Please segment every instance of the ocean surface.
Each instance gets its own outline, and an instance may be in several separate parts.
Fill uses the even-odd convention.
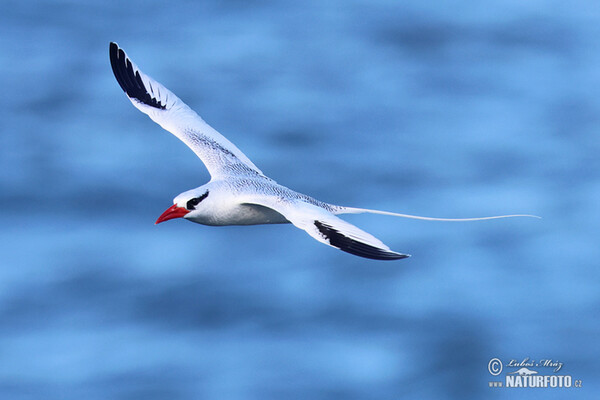
[[[110,1],[1,1],[0,8],[0,399],[442,399],[589,398],[600,393],[600,5],[593,1],[456,1],[452,2],[390,1],[218,2]],[[438,217],[465,217],[529,212],[544,217],[461,223],[417,221],[377,215],[349,215],[347,220],[375,235],[395,250],[412,254],[410,259],[392,262],[368,261],[320,244],[294,226],[208,227],[177,220],[154,226],[154,222],[179,193],[207,182],[210,175],[192,152],[131,105],[113,77],[108,58],[108,42],[117,41],[143,70],[172,90],[279,183],[330,203]],[[509,360],[562,362],[562,370],[532,366],[541,375],[567,375],[582,388],[491,388],[489,382],[502,381],[512,370]],[[505,365],[501,375],[493,376],[487,368],[494,357]]]

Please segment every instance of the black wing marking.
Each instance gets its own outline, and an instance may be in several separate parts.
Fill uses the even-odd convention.
[[[329,241],[329,244],[351,254],[366,258],[378,260],[395,260],[409,257],[409,255],[394,252],[369,245],[346,236],[330,226],[322,222],[315,220],[314,224],[322,235]]]
[[[118,47],[117,43],[111,42],[109,48],[109,52],[112,70],[120,86],[130,98],[134,98],[147,105],[160,109],[166,109],[166,106],[150,94],[144,84],[138,70],[134,71],[132,63],[127,57],[124,51]]]

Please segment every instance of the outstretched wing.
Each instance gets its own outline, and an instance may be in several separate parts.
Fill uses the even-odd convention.
[[[204,163],[213,179],[220,177],[235,175],[255,175],[264,176],[262,172],[232,143],[211,127],[196,113],[168,89],[139,70],[122,49],[116,43],[111,42],[109,48],[110,59],[113,72],[119,84],[135,107],[149,116],[152,120],[184,142]]]
[[[281,214],[295,226],[306,231],[311,236],[320,242],[357,256],[378,260],[395,260],[410,257],[410,255],[395,252],[379,240],[370,234],[339,218],[323,208],[300,201],[292,203],[283,202],[270,198],[254,198],[249,201],[245,201],[245,204],[254,204],[269,208]]]

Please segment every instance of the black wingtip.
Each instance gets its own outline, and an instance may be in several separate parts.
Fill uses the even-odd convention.
[[[333,228],[319,221],[314,221],[314,223],[317,228],[329,241],[331,245],[345,252],[365,258],[379,260],[397,260],[410,257],[410,255],[398,253],[378,248],[349,238]]]
[[[115,77],[121,88],[130,98],[134,98],[147,105],[164,110],[167,107],[150,94],[144,84],[138,71],[134,71],[132,63],[121,48],[114,42],[110,42],[109,47],[109,53],[112,70]]]

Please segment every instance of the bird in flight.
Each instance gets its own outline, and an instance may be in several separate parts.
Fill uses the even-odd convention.
[[[374,236],[341,219],[336,215],[345,214],[371,213],[427,220],[465,221],[511,217],[525,215],[514,215],[460,219],[449,219],[425,217],[329,204],[292,190],[279,184],[267,176],[231,142],[206,123],[202,118],[168,89],[141,71],[115,42],[110,42],[109,49],[111,66],[118,83],[134,106],[187,145],[204,163],[211,177],[208,183],[175,196],[172,205],[157,219],[156,224],[175,218],[184,218],[190,221],[211,226],[291,223],[301,229],[320,242],[357,256],[378,260],[394,260],[406,258],[410,255],[393,251]]]

